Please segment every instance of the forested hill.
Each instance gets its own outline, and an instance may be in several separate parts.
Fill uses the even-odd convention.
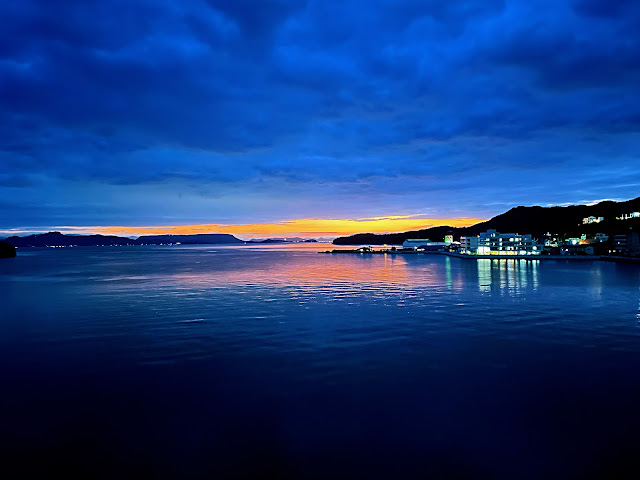
[[[464,235],[476,235],[489,229],[495,229],[500,232],[525,234],[530,233],[536,238],[548,232],[560,234],[577,235],[581,233],[612,233],[628,230],[630,226],[637,230],[639,222],[637,218],[632,221],[615,221],[616,217],[633,212],[640,211],[640,197],[622,202],[604,201],[594,205],[577,205],[562,207],[518,206],[487,221],[467,227],[438,226],[420,230],[389,234],[362,233],[349,236],[336,238],[333,243],[337,245],[347,245],[368,244],[372,245],[393,244],[400,244],[405,240],[411,238],[423,238],[441,242],[448,233],[457,238]],[[583,219],[590,216],[605,218],[604,222],[596,224],[583,225]]]

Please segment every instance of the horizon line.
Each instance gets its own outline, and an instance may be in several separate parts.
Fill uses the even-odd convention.
[[[46,233],[54,231],[66,234],[87,234],[116,235],[128,237],[154,235],[230,234],[239,237],[244,236],[249,240],[253,238],[286,237],[298,237],[305,238],[346,236],[361,233],[372,233],[383,234],[425,229],[437,226],[463,227],[472,225],[487,220],[467,217],[453,218],[422,218],[417,215],[391,215],[393,216],[372,217],[353,219],[333,219],[307,218],[286,220],[270,223],[232,224],[218,223],[205,224],[121,226],[116,225],[82,226],[63,226],[21,227],[0,229],[0,233],[6,236]]]

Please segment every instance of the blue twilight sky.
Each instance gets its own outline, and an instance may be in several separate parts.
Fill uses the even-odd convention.
[[[22,0],[0,2],[0,230],[89,225],[169,225],[203,223],[265,223],[304,218],[356,218],[397,215],[488,218],[516,205],[582,203],[606,198],[627,199],[640,195],[640,0],[408,0],[314,1],[270,0],[150,1]]]

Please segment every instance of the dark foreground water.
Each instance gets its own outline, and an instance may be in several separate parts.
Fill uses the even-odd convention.
[[[376,256],[318,255],[318,244],[294,247],[154,247],[47,249],[21,249],[17,258],[0,261],[0,478],[12,478],[57,472],[89,478],[481,478],[504,479],[640,478],[640,267],[602,262],[471,260],[434,256]]]

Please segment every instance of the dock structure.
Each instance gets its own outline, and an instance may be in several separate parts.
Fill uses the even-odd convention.
[[[371,255],[443,255],[458,258],[472,260],[486,259],[493,260],[525,260],[529,261],[546,260],[594,261],[598,260],[627,263],[640,264],[640,257],[627,257],[603,255],[528,255],[491,255],[467,254],[444,251],[416,250],[412,248],[394,248],[396,247],[376,249],[368,246],[354,249],[338,249],[323,251],[317,253],[332,254],[348,254]]]

